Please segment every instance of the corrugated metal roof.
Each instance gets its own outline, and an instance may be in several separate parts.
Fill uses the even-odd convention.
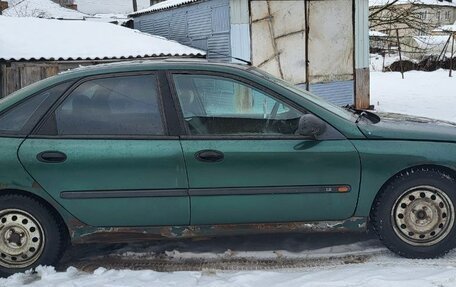
[[[168,0],[156,4],[149,7],[130,14],[128,15],[133,17],[138,16],[143,14],[152,13],[157,11],[169,9],[187,4],[200,1],[202,0]]]
[[[35,60],[89,60],[112,59],[122,59],[148,57],[175,56],[204,56],[206,52],[189,47],[162,37],[152,35],[116,25],[106,23],[82,21],[64,21],[22,17],[12,17],[0,16],[0,60],[6,61]]]

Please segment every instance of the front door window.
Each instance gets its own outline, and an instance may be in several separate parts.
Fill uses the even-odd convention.
[[[285,103],[274,98],[260,90],[235,80],[216,76],[204,75],[175,74],[174,79],[177,93],[188,130],[193,135],[267,135],[271,136],[278,135],[295,135],[298,127],[299,120],[303,113]]]

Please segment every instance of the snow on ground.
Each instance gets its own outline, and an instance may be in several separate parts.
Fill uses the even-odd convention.
[[[390,72],[386,73],[376,72],[371,72],[371,102],[379,112],[391,112],[415,115],[456,122],[456,71],[454,71],[454,77],[450,78],[448,75],[448,70],[439,70],[434,72],[412,71],[405,73],[405,79],[402,80],[400,72]]]
[[[340,287],[344,286],[369,287],[429,287],[433,286],[448,287],[456,286],[456,249],[443,258],[430,260],[412,260],[401,258],[386,250],[378,240],[368,235],[353,235],[340,234],[298,235],[272,235],[219,238],[206,241],[171,241],[146,244],[116,245],[91,245],[75,247],[69,250],[62,262],[63,271],[57,272],[53,267],[39,267],[36,274],[28,273],[15,274],[6,279],[0,279],[0,287],[13,287],[26,285],[30,287],[45,287],[126,286],[130,287],[205,286],[215,287],[232,286],[246,287],[253,286],[283,286],[290,287],[307,286]],[[407,72],[403,81],[399,73],[371,72],[371,90],[372,102],[379,111],[406,113],[452,121],[456,121],[456,78],[449,78],[446,71],[441,70],[434,72]],[[148,261],[154,267],[154,262],[175,264],[186,262],[206,262],[205,267],[198,271],[156,272],[153,267],[147,268]],[[304,262],[304,264],[285,268],[288,261],[297,262]],[[226,263],[224,270],[217,268],[217,263]],[[270,262],[265,266],[255,265],[255,262]]]

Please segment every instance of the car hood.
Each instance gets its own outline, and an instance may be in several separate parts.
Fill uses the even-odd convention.
[[[358,123],[358,127],[365,136],[370,139],[386,139],[409,140],[441,141],[448,142],[456,142],[456,123],[421,117],[400,114],[386,113],[375,113],[381,118],[380,122],[374,124],[367,120],[363,120]]]

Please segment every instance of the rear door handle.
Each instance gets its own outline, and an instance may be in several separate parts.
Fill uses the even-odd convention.
[[[58,151],[45,151],[43,152],[42,152],[37,155],[37,159],[42,162],[47,163],[60,163],[66,161],[67,157],[66,154]]]
[[[204,150],[200,151],[195,154],[195,158],[200,161],[205,162],[218,162],[223,160],[224,159],[224,155],[221,151],[213,150]]]

